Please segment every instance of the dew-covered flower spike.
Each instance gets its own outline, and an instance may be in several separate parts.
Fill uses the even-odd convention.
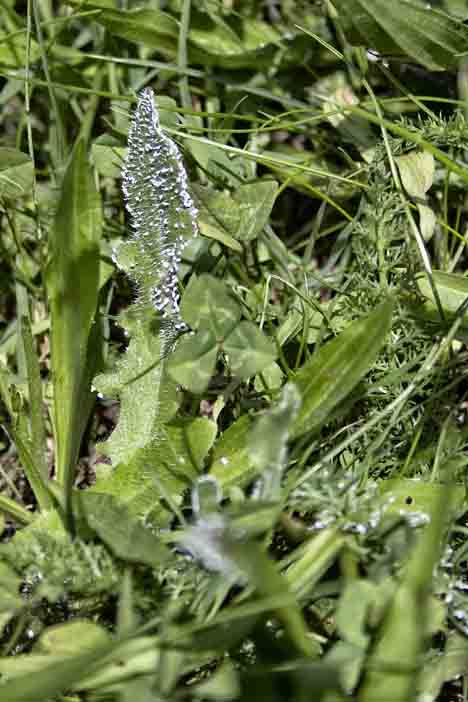
[[[128,141],[128,151],[123,170],[123,191],[127,210],[131,219],[132,231],[131,238],[136,248],[132,276],[137,284],[138,298],[137,303],[147,308],[151,307],[160,313],[173,332],[180,332],[186,328],[180,317],[177,275],[183,249],[190,239],[197,234],[197,211],[189,192],[187,176],[180,153],[176,145],[162,130],[152,90],[147,88],[140,94],[130,127]]]

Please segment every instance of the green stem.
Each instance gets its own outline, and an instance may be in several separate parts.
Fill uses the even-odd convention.
[[[0,495],[0,511],[8,515],[21,524],[26,525],[32,523],[34,519],[34,515],[21,505],[15,501],[3,495]]]

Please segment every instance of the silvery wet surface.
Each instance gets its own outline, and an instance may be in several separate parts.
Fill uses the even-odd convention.
[[[140,94],[129,132],[128,143],[128,152],[123,171],[123,191],[127,210],[131,218],[132,232],[131,237],[137,246],[138,256],[132,275],[138,286],[139,302],[145,306],[151,305],[177,332],[186,329],[179,312],[179,299],[177,274],[183,249],[190,239],[197,234],[197,212],[189,191],[187,176],[180,153],[176,145],[162,130],[152,90],[147,88]]]

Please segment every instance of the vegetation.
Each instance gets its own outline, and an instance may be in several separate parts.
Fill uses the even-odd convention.
[[[305,700],[377,702],[468,700],[467,348],[468,104],[468,11],[463,0],[315,0],[83,1],[1,2],[0,284],[0,696],[7,702],[143,702],[173,700]]]

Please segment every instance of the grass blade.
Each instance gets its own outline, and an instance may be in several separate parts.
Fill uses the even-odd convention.
[[[88,418],[90,395],[89,381],[90,371],[89,365],[90,339],[97,308],[99,279],[99,243],[102,225],[101,204],[83,142],[79,142],[75,148],[64,178],[50,244],[52,253],[48,274],[48,293],[51,316],[51,349],[53,369],[55,434],[56,446],[56,475],[58,482],[70,492],[82,434]]]

